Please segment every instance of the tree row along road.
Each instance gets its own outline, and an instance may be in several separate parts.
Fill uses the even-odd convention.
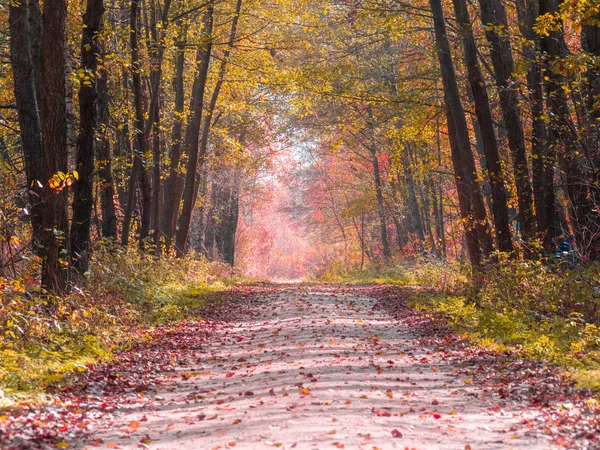
[[[233,447],[243,449],[269,448],[458,449],[553,448],[547,436],[530,425],[533,412],[523,405],[506,403],[499,406],[497,397],[473,383],[469,362],[453,358],[451,347],[425,345],[408,323],[394,319],[360,288],[322,286],[286,285],[268,288],[265,293],[255,296],[245,310],[229,323],[212,322],[204,325],[189,323],[167,332],[140,353],[131,352],[108,374],[100,370],[98,377],[87,382],[86,389],[92,394],[110,390],[110,379],[129,387],[118,403],[103,407],[109,411],[84,444],[89,448],[222,449]]]

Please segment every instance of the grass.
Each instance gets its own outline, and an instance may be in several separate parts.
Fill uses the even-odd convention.
[[[41,295],[34,276],[39,271],[39,261],[33,259],[28,267],[23,270],[18,278],[0,279],[0,406],[26,395],[30,397],[43,393],[48,386],[58,383],[69,374],[85,370],[86,366],[97,361],[109,361],[115,352],[147,338],[152,327],[191,318],[199,318],[201,309],[209,301],[218,301],[217,293],[225,291],[230,285],[248,281],[225,265],[208,263],[193,256],[183,259],[165,258],[158,260],[136,250],[101,249],[95,253],[84,290],[76,287],[69,296],[62,298],[49,298]]]
[[[369,282],[423,288],[415,291],[410,300],[410,306],[419,310],[436,313],[443,317],[452,329],[476,344],[502,350],[513,350],[523,357],[542,359],[563,369],[582,387],[600,391],[600,298],[600,264],[574,269],[558,265],[550,266],[541,262],[513,261],[501,258],[499,262],[491,263],[479,274],[471,275],[469,267],[453,262],[431,261],[418,261],[383,267],[375,267],[362,271],[338,265],[330,268],[322,274],[327,281]]]

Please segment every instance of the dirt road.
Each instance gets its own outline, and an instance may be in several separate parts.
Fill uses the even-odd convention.
[[[497,398],[470,379],[468,366],[437,348],[425,346],[408,323],[394,319],[361,289],[338,287],[292,285],[273,288],[254,299],[250,307],[228,324],[214,326],[199,345],[181,345],[194,331],[194,326],[184,327],[172,338],[174,351],[164,353],[164,342],[152,360],[145,353],[137,356],[163,366],[144,389],[131,392],[132,400],[115,406],[109,420],[103,420],[87,442],[87,448],[208,449],[260,449],[265,448],[296,449],[493,449],[526,448],[530,450],[555,448],[545,434],[530,425],[533,412],[524,405],[498,404]]]

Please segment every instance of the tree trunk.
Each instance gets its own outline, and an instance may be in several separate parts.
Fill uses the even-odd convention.
[[[376,149],[373,147],[369,148],[373,172],[375,187],[377,201],[380,232],[382,247],[383,251],[383,255],[386,260],[391,260],[391,251],[389,243],[385,213],[385,205],[383,195],[383,188],[378,157]]]
[[[202,169],[206,162],[207,151],[210,132],[212,124],[212,120],[220,93],[225,77],[228,63],[232,49],[235,43],[238,23],[242,5],[242,0],[237,0],[236,7],[232,21],[229,38],[228,45],[224,53],[219,69],[216,83],[205,115],[203,121],[199,152],[199,168],[198,172],[201,173]],[[200,177],[198,177],[195,190],[194,199],[194,204],[197,200],[200,184]]]
[[[479,0],[481,11],[482,22],[486,27],[486,36],[490,46],[490,53],[506,131],[512,158],[522,232],[522,237],[526,243],[535,237],[535,224],[532,206],[532,189],[530,184],[524,133],[520,117],[518,94],[513,87],[512,75],[515,70],[513,57],[508,36],[508,26],[506,12],[501,0]]]
[[[104,0],[88,0],[83,22],[81,49],[81,69],[85,71],[85,78],[80,80],[79,98],[80,130],[76,148],[76,164],[75,169],[79,175],[74,185],[73,210],[73,216],[71,228],[71,255],[74,268],[82,275],[88,272],[91,241],[90,229],[93,204],[93,190],[95,134],[98,122],[97,100],[98,96],[97,84],[95,80],[98,67],[98,58],[101,52],[98,42],[98,34],[102,31],[104,8]]]
[[[98,168],[98,182],[100,190],[102,217],[102,237],[108,239],[113,239],[117,237],[117,223],[114,200],[115,196],[115,189],[112,171],[112,162],[111,151],[108,136],[109,114],[109,96],[107,82],[107,75],[104,69],[99,72],[97,84],[98,94],[98,117],[101,124],[101,138],[100,138],[97,152]]]
[[[453,0],[455,13],[458,24],[462,37],[465,63],[472,92],[475,106],[475,110],[482,138],[482,144],[485,155],[487,171],[489,176],[492,201],[492,206],[497,244],[500,251],[509,253],[513,251],[513,247],[511,235],[506,193],[504,186],[506,175],[503,170],[494,129],[494,123],[484,79],[479,64],[477,51],[468,10],[466,0]]]
[[[471,147],[465,115],[461,100],[452,59],[449,41],[447,37],[441,0],[430,0],[431,11],[433,15],[438,57],[441,69],[452,157],[461,215],[464,223],[470,260],[473,266],[480,266],[484,256],[488,256],[492,250],[492,244],[488,226],[483,196],[478,182],[475,163]]]
[[[41,185],[47,183],[43,176],[42,135],[40,118],[36,93],[36,73],[30,50],[32,46],[28,26],[28,10],[26,1],[12,3],[9,10],[10,40],[10,53],[14,84],[14,93],[19,120],[21,142],[23,153],[29,200],[28,210],[32,225],[32,240],[34,252],[38,252],[43,241],[42,222],[43,206],[41,202]]]
[[[41,48],[42,38],[42,16],[39,0],[22,0],[22,3],[27,2],[30,40],[30,53],[33,66],[35,81],[35,90],[38,106],[40,103],[41,70],[42,64]]]
[[[41,46],[42,62],[40,93],[40,111],[44,168],[43,173],[43,181],[45,185],[42,195],[43,204],[42,225],[43,240],[42,287],[55,294],[64,294],[67,289],[68,273],[65,248],[68,235],[67,191],[63,183],[57,188],[50,180],[60,172],[66,173],[68,157],[65,64],[65,53],[67,6],[66,0],[46,0],[44,5],[43,24],[43,34]]]
[[[554,172],[555,152],[548,145],[546,127],[544,117],[544,101],[543,82],[540,62],[537,57],[540,50],[540,39],[534,29],[539,13],[539,0],[518,0],[517,7],[521,32],[528,41],[525,45],[524,52],[528,64],[527,79],[532,120],[531,150],[532,158],[532,177],[534,201],[536,211],[537,229],[546,252],[554,251],[555,239],[560,233],[557,215],[554,185]]]
[[[128,245],[131,224],[135,202],[135,194],[138,178],[142,179],[142,186],[146,185],[143,167],[143,159],[146,149],[146,137],[144,131],[145,123],[142,96],[141,67],[140,68],[138,41],[139,28],[138,24],[139,16],[139,6],[140,0],[132,0],[130,12],[130,37],[131,53],[132,75],[132,84],[134,100],[135,116],[135,125],[134,129],[135,137],[135,145],[133,151],[133,165],[130,177],[127,204],[123,225],[122,236],[122,245]],[[140,238],[142,240],[148,235],[143,233],[149,231],[149,210],[143,211]],[[142,187],[143,207],[149,206],[150,189]]]
[[[569,209],[577,244],[584,257],[591,260],[597,260],[599,255],[596,250],[597,231],[599,224],[595,222],[591,197],[592,193],[589,188],[590,181],[594,182],[590,167],[586,165],[573,121],[565,92],[562,87],[566,80],[562,75],[553,69],[554,62],[568,54],[561,23],[561,28],[541,38],[541,50],[547,54],[545,61],[547,106],[551,117],[548,125],[550,146],[556,152],[566,186],[565,190],[569,204]],[[540,0],[540,15],[557,13],[559,9],[558,2],[554,0]]]
[[[197,78],[194,84],[192,117],[186,130],[185,146],[187,150],[188,160],[186,166],[186,175],[183,196],[183,208],[179,220],[179,227],[176,237],[176,252],[179,257],[183,257],[185,253],[192,213],[195,204],[196,180],[199,152],[200,127],[202,118],[205,89],[209,71],[212,48],[212,37],[214,7],[210,3],[203,19],[204,26],[203,31],[206,41],[199,45],[197,59],[201,61]]]
[[[175,232],[176,219],[179,212],[181,195],[180,168],[181,149],[183,129],[183,117],[185,97],[184,92],[184,80],[185,56],[187,25],[178,37],[176,45],[177,50],[177,54],[175,62],[175,76],[173,86],[175,93],[175,122],[171,138],[171,145],[169,159],[169,174],[166,180],[164,190],[165,205],[160,222],[161,232],[165,240],[165,250],[169,252]]]

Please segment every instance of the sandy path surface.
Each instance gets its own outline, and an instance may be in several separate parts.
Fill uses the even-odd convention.
[[[554,448],[543,434],[522,425],[527,422],[529,411],[517,406],[499,408],[458,367],[457,362],[448,362],[432,348],[423,347],[412,330],[394,320],[376,305],[377,301],[352,290],[321,286],[292,286],[271,290],[254,301],[251,312],[209,335],[196,358],[174,354],[165,357],[174,369],[164,374],[160,388],[140,396],[139,401],[117,408],[112,413],[112,421],[94,433],[88,448],[215,449],[260,449],[264,448],[299,449],[507,449],[511,448],[546,449]]]

